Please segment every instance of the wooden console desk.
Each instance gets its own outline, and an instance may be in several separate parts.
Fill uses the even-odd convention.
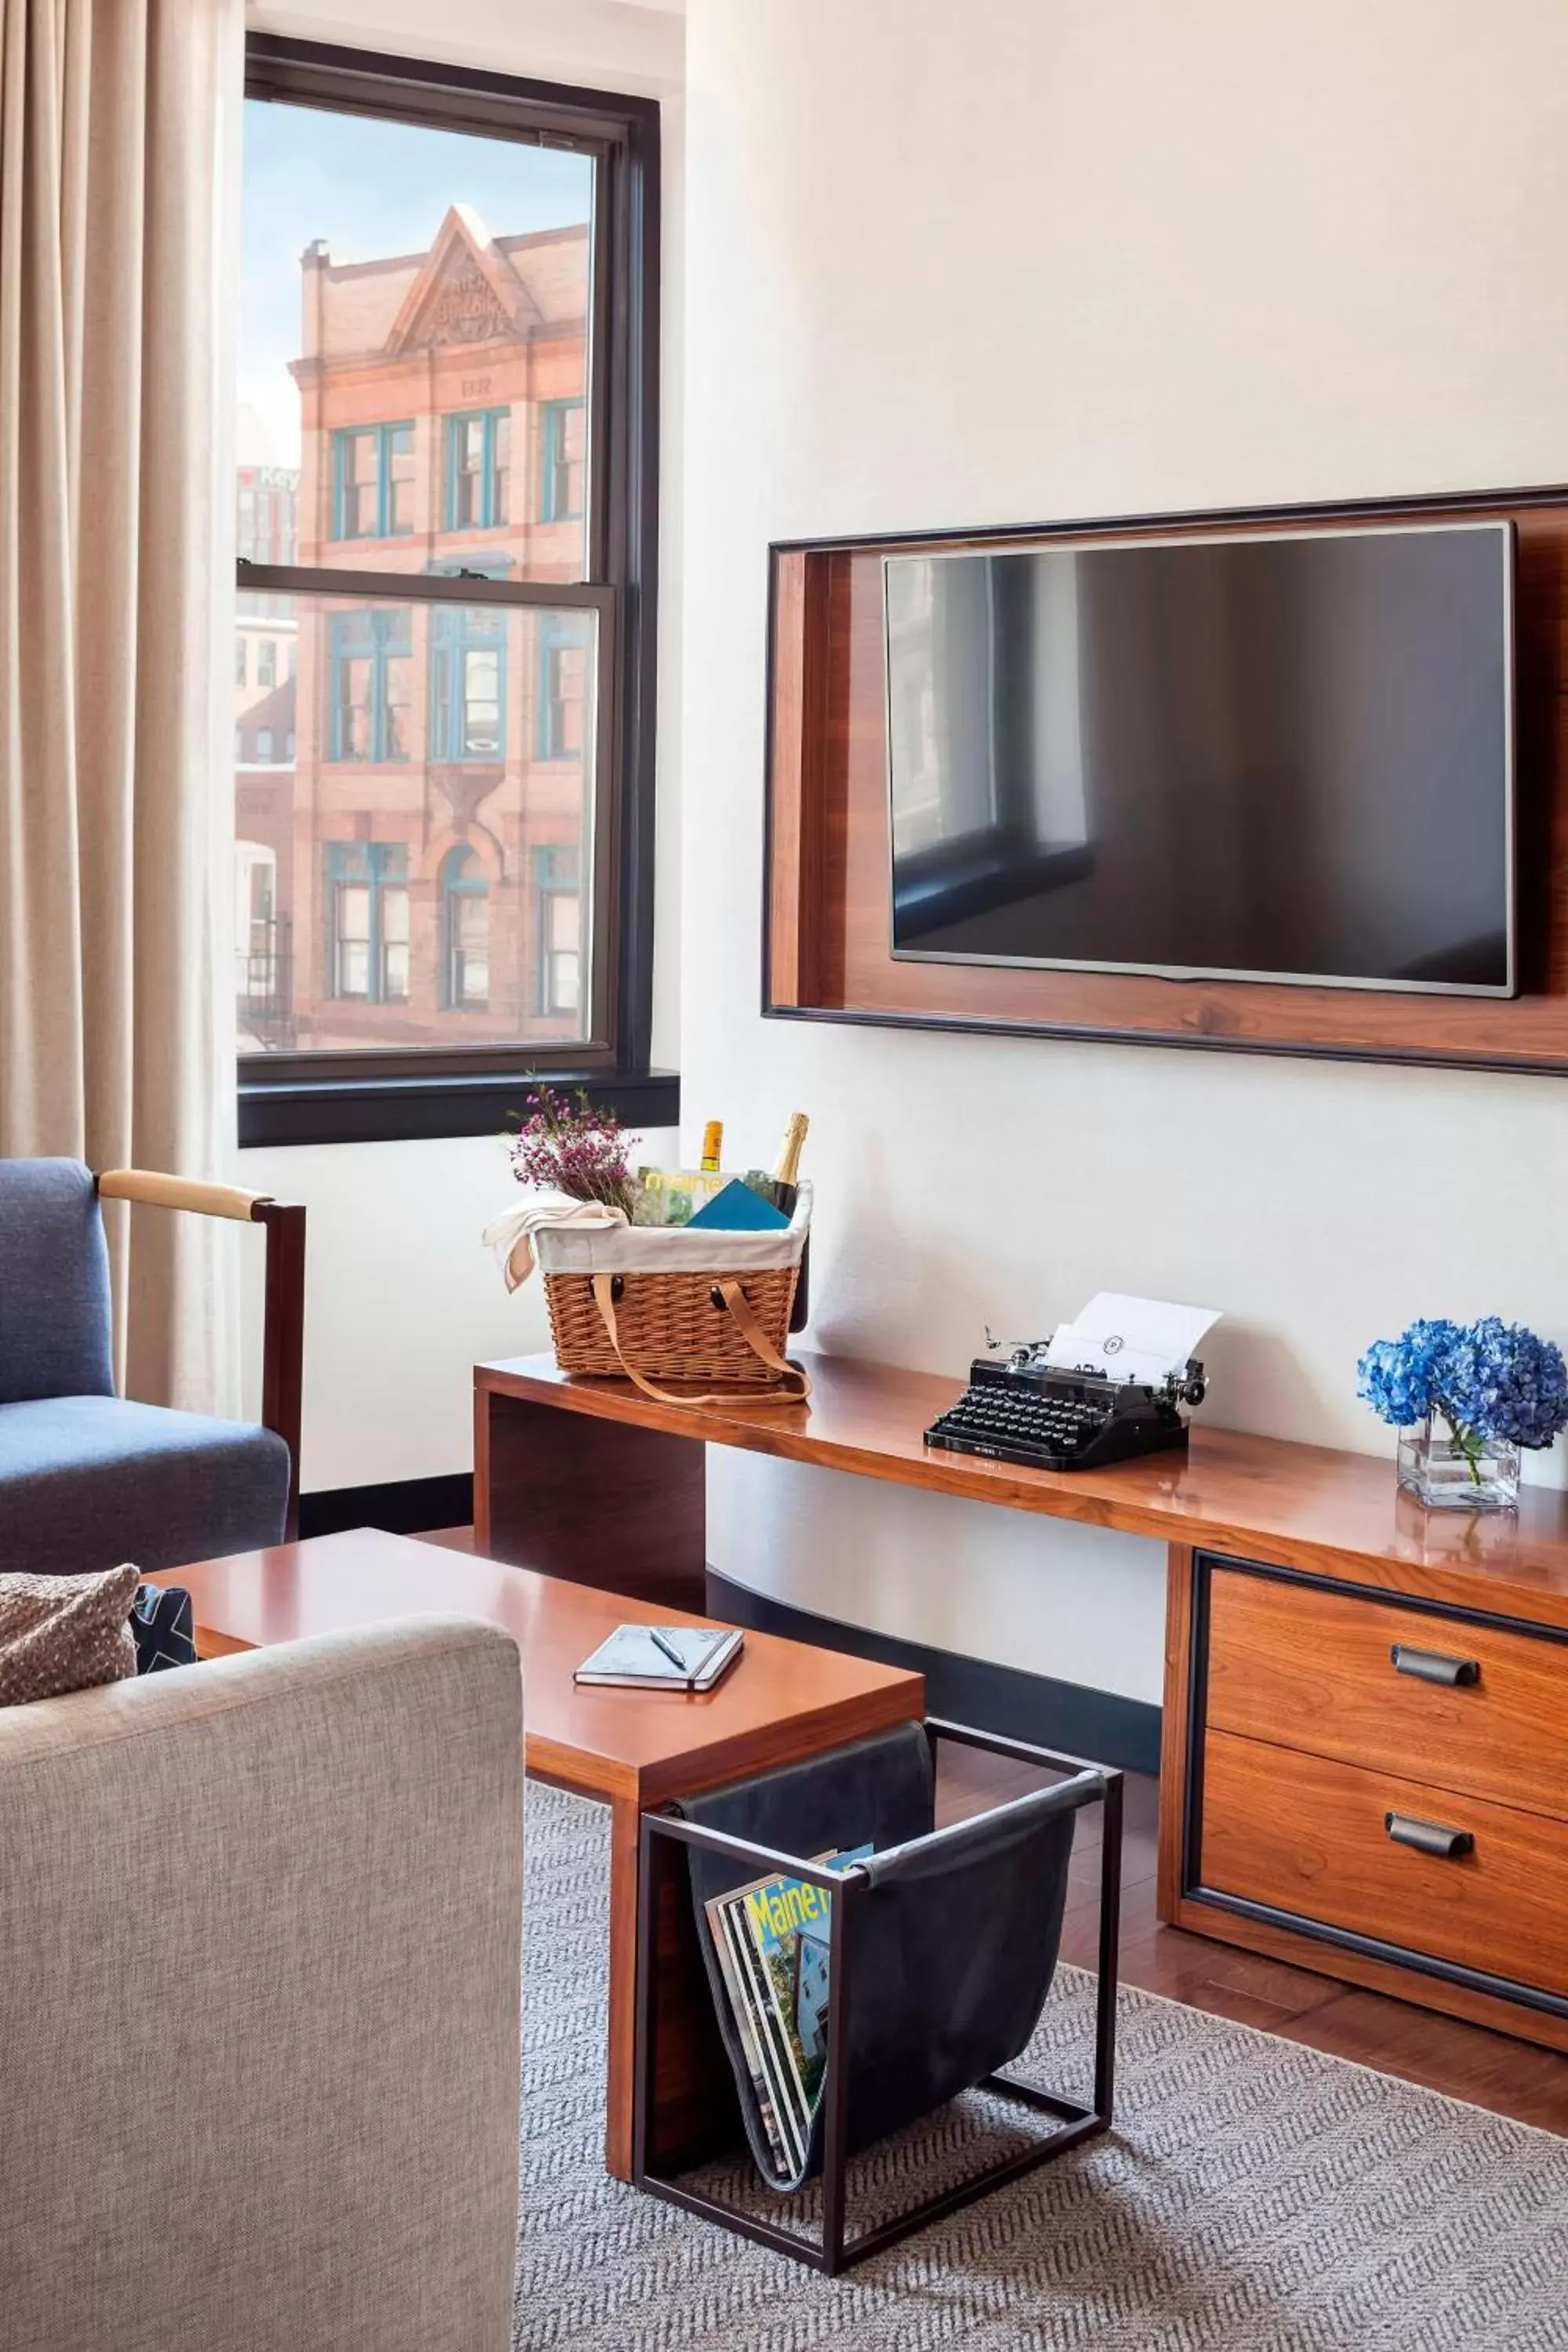
[[[1568,1495],[1527,1488],[1518,1516],[1427,1513],[1394,1486],[1393,1461],[1214,1429],[1196,1418],[1189,1454],[1154,1454],[1100,1472],[1054,1473],[925,1450],[922,1430],[961,1389],[962,1381],[803,1352],[816,1389],[809,1406],[655,1404],[624,1383],[567,1377],[544,1355],[476,1368],[476,1542],[481,1553],[701,1613],[705,1596],[705,1445],[715,1444],[1163,1540],[1170,1548],[1161,1831],[1161,1917],[1186,1927],[1568,2050]]]

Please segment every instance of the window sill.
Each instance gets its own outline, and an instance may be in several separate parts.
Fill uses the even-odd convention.
[[[240,1149],[444,1139],[501,1133],[513,1112],[521,1112],[530,1080],[522,1072],[500,1076],[469,1075],[355,1078],[242,1078],[238,1087],[238,1139]],[[547,1072],[548,1084],[566,1093],[583,1089],[595,1108],[611,1110],[629,1128],[644,1130],[679,1126],[679,1075],[666,1071],[574,1076]]]

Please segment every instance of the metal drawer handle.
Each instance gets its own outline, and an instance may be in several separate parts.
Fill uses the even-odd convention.
[[[1397,1672],[1434,1684],[1448,1686],[1475,1686],[1481,1677],[1479,1661],[1449,1656],[1396,1643],[1391,1647],[1391,1659]]]
[[[1474,1835],[1467,1831],[1427,1822],[1391,1811],[1385,1813],[1385,1829],[1390,1840],[1431,1856],[1447,1859],[1461,1859],[1474,1853]]]

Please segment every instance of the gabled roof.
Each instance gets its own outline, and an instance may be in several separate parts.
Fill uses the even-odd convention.
[[[428,254],[405,296],[384,346],[390,355],[435,344],[474,343],[517,337],[543,323],[543,312],[503,247],[491,239],[478,214],[465,204],[449,206]]]

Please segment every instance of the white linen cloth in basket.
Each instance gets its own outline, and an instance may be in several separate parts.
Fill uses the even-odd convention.
[[[536,1247],[541,1269],[547,1274],[712,1271],[728,1275],[776,1269],[798,1264],[811,1220],[812,1186],[802,1181],[789,1227],[762,1231],[697,1227],[642,1227],[631,1225],[621,1210],[553,1192],[535,1192],[487,1225],[480,1238],[496,1255],[510,1290],[517,1289],[531,1272]]]

